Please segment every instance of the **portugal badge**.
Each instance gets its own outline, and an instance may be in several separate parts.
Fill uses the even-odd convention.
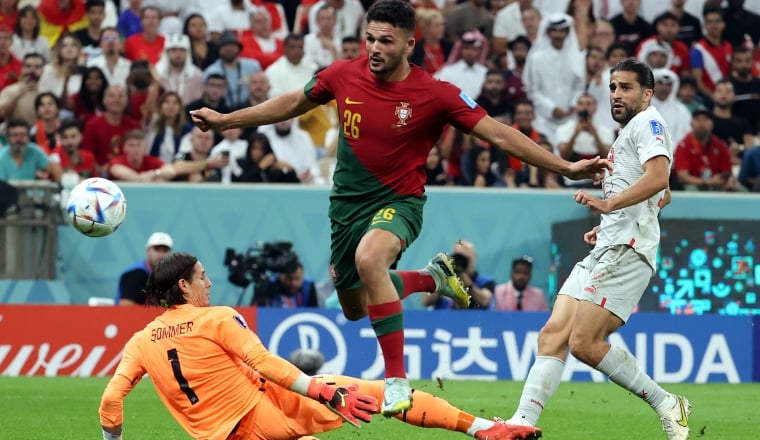
[[[412,109],[407,102],[401,102],[399,106],[396,105],[395,114],[398,118],[396,125],[396,127],[399,127],[407,125],[407,120],[412,117]]]

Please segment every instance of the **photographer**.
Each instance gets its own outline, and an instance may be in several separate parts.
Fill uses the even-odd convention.
[[[476,267],[477,257],[473,243],[463,240],[458,240],[455,244],[453,249],[452,256],[455,262],[455,270],[457,275],[468,289],[472,300],[469,307],[471,309],[486,309],[490,308],[494,289],[496,284],[493,277],[478,272]],[[434,309],[454,309],[453,301],[447,297],[442,296],[436,293],[432,293],[422,297],[422,302],[425,307],[430,307]]]
[[[304,276],[304,269],[301,262],[297,261],[294,266],[288,270],[270,275],[268,282],[261,282],[256,285],[256,291],[253,302],[256,306],[287,308],[318,307],[317,296],[314,282],[311,278]]]
[[[21,79],[17,82],[4,88],[0,94],[0,117],[6,120],[15,119],[22,119],[31,125],[35,123],[37,118],[35,107],[35,99],[39,91],[38,83],[44,67],[45,61],[41,55],[33,53],[29,53],[24,58],[21,73]]]
[[[559,155],[563,158],[569,160],[577,160],[591,158],[598,156],[606,157],[615,138],[613,131],[608,127],[594,123],[593,120],[597,105],[595,98],[587,92],[578,98],[577,105],[577,120],[569,121],[559,126],[556,133],[559,149]],[[583,187],[591,183],[590,180],[575,181],[565,178],[565,183],[569,186]]]

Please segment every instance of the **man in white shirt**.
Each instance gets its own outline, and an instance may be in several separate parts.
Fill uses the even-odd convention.
[[[275,97],[287,92],[303,88],[304,84],[308,83],[311,79],[317,67],[315,63],[304,56],[304,40],[303,36],[295,34],[291,34],[284,40],[284,54],[265,70],[271,86],[270,97]]]
[[[611,381],[644,400],[657,412],[668,440],[686,440],[689,435],[688,419],[691,409],[687,399],[667,392],[648,376],[630,352],[624,347],[611,345],[605,339],[628,320],[642,296],[656,267],[656,257],[660,239],[658,213],[670,200],[668,185],[674,146],[662,115],[649,104],[656,84],[651,70],[645,63],[629,58],[616,65],[611,73],[610,86],[613,118],[621,125],[620,135],[609,151],[608,160],[614,163],[614,172],[606,174],[603,183],[604,198],[600,199],[582,190],[575,193],[574,200],[591,211],[601,213],[601,224],[584,235],[584,241],[594,247],[586,258],[577,263],[561,288],[550,317],[540,333],[536,359],[528,374],[517,411],[507,423],[512,424],[535,425],[547,402],[559,387],[568,350],[574,357],[608,376]]]
[[[116,28],[111,27],[102,29],[100,39],[100,47],[102,51],[101,55],[87,59],[87,67],[99,67],[103,72],[110,85],[116,84],[126,86],[126,80],[129,74],[131,65],[131,61],[121,56],[122,44],[120,34]]]
[[[357,0],[320,0],[312,5],[309,11],[309,30],[312,32],[319,27],[317,20],[317,14],[321,7],[325,5],[331,6],[335,10],[336,22],[335,32],[337,38],[349,37],[357,37],[361,27],[365,11],[361,3]]]
[[[533,7],[534,0],[517,0],[500,9],[495,15],[493,27],[492,48],[492,53],[499,55],[505,53],[507,47],[507,43],[512,41],[519,35],[528,36],[522,20],[522,12],[527,9]]]
[[[208,24],[208,30],[211,35],[212,39],[218,39],[225,30],[240,31],[241,32],[250,28],[250,15],[254,8],[248,0],[223,0],[220,2],[209,2],[208,8],[205,14]]]
[[[692,116],[686,106],[677,99],[677,94],[680,84],[679,77],[672,70],[665,68],[653,69],[655,84],[654,96],[652,97],[651,104],[662,114],[666,121],[674,144],[678,144],[691,130],[691,122]]]
[[[260,127],[259,132],[267,136],[277,161],[286,163],[297,175],[301,183],[310,184],[324,184],[325,180],[322,176],[317,161],[317,151],[313,144],[309,135],[295,124],[293,118],[285,121]]]
[[[558,126],[570,119],[575,110],[574,105],[578,96],[584,89],[586,76],[585,59],[579,48],[578,40],[573,25],[573,19],[565,14],[553,14],[542,19],[536,41],[528,55],[522,79],[526,87],[527,96],[535,103],[536,117],[535,125],[539,132],[545,133],[553,145],[557,145],[556,130]],[[562,76],[558,78],[558,72],[562,72]]]
[[[169,34],[166,38],[163,53],[159,61],[156,65],[156,70],[161,78],[161,86],[166,91],[172,91],[179,94],[183,103],[188,103],[200,98],[202,93],[202,71],[192,63],[192,58],[189,54],[190,48],[190,42],[189,37],[183,34]]]
[[[304,48],[305,56],[315,62],[321,68],[326,67],[339,58],[338,49],[341,43],[340,39],[336,39],[335,27],[336,23],[335,10],[326,4],[317,11],[317,22],[318,28],[314,29],[308,34],[304,36]]]
[[[481,54],[483,47],[483,41],[472,32],[466,32],[462,37],[460,41],[460,49],[461,59],[453,63],[443,66],[434,76],[441,80],[449,82],[457,86],[471,98],[475,99],[480,95],[488,71],[487,67],[477,62]]]

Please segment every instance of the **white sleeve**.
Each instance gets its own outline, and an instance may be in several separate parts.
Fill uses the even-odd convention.
[[[642,165],[654,157],[664,155],[672,162],[672,152],[668,145],[671,145],[670,135],[663,120],[655,117],[651,113],[647,112],[644,118],[635,118],[638,120],[633,121],[636,125],[632,131],[633,137],[635,142],[640,163]]]
[[[539,65],[540,61],[529,55],[526,61],[523,79],[528,97],[534,103],[536,112],[538,114],[545,118],[550,119],[553,117],[553,112],[557,105],[548,95],[544,94],[541,87],[542,82],[540,77],[541,73]]]

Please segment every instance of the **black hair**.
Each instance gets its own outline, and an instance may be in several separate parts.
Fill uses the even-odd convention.
[[[189,36],[188,32],[189,24],[190,21],[195,18],[201,18],[206,25],[206,21],[203,15],[197,13],[193,13],[189,15],[188,15],[184,22],[183,27],[182,33]]]
[[[680,22],[679,18],[676,15],[669,11],[667,11],[657,16],[653,21],[652,25],[655,27],[661,22],[667,20],[671,20],[676,22]]]
[[[80,124],[76,120],[72,119],[64,119],[60,124],[57,130],[59,135],[63,135],[68,129],[75,128],[82,134],[82,128]]]
[[[284,46],[285,44],[286,46],[288,42],[295,41],[304,41],[304,36],[301,34],[295,33],[291,33],[287,35],[283,41]]]
[[[610,73],[626,71],[635,73],[637,82],[645,89],[654,89],[655,82],[652,70],[647,64],[631,57],[619,62],[617,65],[610,69]]]
[[[79,93],[80,101],[87,110],[94,113],[97,109],[101,109],[103,108],[102,104],[105,91],[108,88],[109,84],[108,80],[103,71],[99,68],[95,66],[87,67],[82,75],[82,79]],[[86,84],[87,80],[91,73],[95,73],[99,75],[103,84],[100,90],[96,92],[93,92],[89,90]]]
[[[706,18],[708,14],[716,13],[720,15],[723,20],[723,16],[721,7],[706,3],[703,8],[703,12],[702,14],[703,18]]]
[[[91,8],[95,7],[100,6],[105,8],[105,1],[103,0],[87,0],[85,4],[85,10],[89,11]]]
[[[148,279],[145,292],[147,304],[157,304],[163,307],[168,308],[172,306],[184,304],[187,302],[178,284],[180,280],[192,281],[195,265],[198,261],[198,258],[188,253],[176,252],[161,256],[153,265],[153,269]]]
[[[30,125],[25,120],[21,119],[13,119],[9,121],[8,121],[6,125],[6,132],[9,133],[11,128],[22,127],[26,129],[28,133],[30,129]]]
[[[207,77],[204,83],[204,84],[208,84],[208,82],[212,79],[218,79],[223,80],[226,85],[227,80],[225,76],[219,73],[212,73],[207,76]]]
[[[605,59],[609,59],[610,56],[613,51],[620,49],[624,50],[627,55],[630,56],[630,51],[628,47],[624,44],[619,42],[616,42],[609,45],[605,54]]]
[[[368,23],[373,21],[387,23],[395,27],[403,29],[413,33],[415,30],[416,20],[415,11],[408,1],[402,0],[380,0],[373,4],[369,9],[367,13],[367,21]]]
[[[358,44],[362,42],[356,37],[354,36],[345,36],[347,37],[343,37],[341,41],[342,44],[351,43],[356,43]]]
[[[33,38],[35,39],[39,37],[41,24],[41,19],[37,10],[34,6],[26,5],[18,11],[16,20],[14,26],[14,30],[16,35],[20,37],[22,36],[21,25],[21,18],[32,12],[36,18],[37,22],[33,31]]]
[[[56,95],[51,92],[41,92],[35,97],[34,104],[35,113],[42,104],[43,98],[47,97],[52,98],[54,102],[60,111],[61,105],[61,101]]]

